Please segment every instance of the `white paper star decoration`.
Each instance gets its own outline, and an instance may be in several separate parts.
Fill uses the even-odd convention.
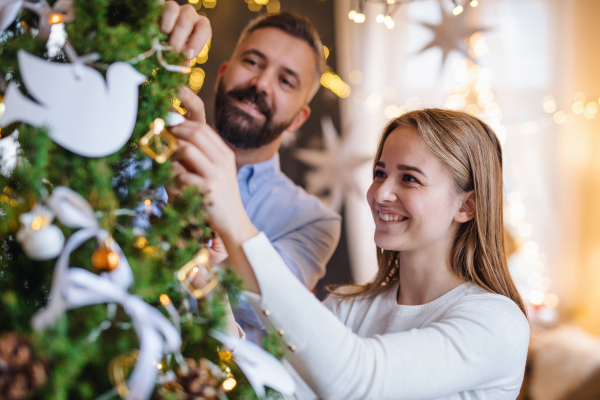
[[[361,192],[353,176],[354,170],[365,163],[371,161],[372,157],[360,156],[353,153],[348,139],[341,140],[330,117],[323,117],[321,122],[324,138],[325,150],[300,149],[295,152],[295,158],[315,169],[306,174],[306,188],[309,193],[319,196],[324,203],[335,210],[340,211],[344,200],[345,196],[352,192],[360,196]]]
[[[468,13],[466,10],[458,15],[447,14],[441,9],[442,21],[437,26],[429,23],[414,21],[432,31],[435,35],[432,40],[416,53],[421,54],[429,49],[439,47],[442,51],[442,67],[443,67],[450,52],[455,51],[462,53],[465,57],[470,58],[469,51],[468,40],[474,33],[479,32],[488,31],[490,28],[470,25],[467,18]]]

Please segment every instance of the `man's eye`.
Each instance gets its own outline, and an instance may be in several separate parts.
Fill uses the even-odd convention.
[[[286,86],[293,88],[294,87],[292,82],[289,79],[285,78],[281,78],[281,82]]]
[[[251,59],[245,59],[244,62],[252,66],[255,66],[259,64],[255,61]]]

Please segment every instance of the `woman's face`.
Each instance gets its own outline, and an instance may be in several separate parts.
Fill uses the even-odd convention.
[[[408,251],[417,251],[450,246],[460,222],[464,222],[464,208],[460,208],[468,195],[456,193],[450,172],[432,152],[418,135],[415,127],[398,127],[386,139],[381,156],[375,168],[373,183],[366,194],[376,226],[374,239],[377,246],[385,250]]]

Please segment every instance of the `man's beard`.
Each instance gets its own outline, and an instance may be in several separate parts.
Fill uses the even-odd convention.
[[[216,130],[225,141],[237,148],[244,149],[255,149],[268,144],[276,140],[291,123],[291,120],[287,122],[279,124],[273,124],[273,111],[266,102],[264,94],[257,91],[255,86],[245,89],[236,89],[226,92],[222,80],[218,86],[215,102],[215,122]],[[246,100],[254,103],[259,111],[266,117],[262,124],[255,122],[255,118],[236,106],[236,102]]]

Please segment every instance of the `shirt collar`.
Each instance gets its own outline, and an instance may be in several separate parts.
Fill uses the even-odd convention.
[[[263,185],[269,180],[278,172],[280,171],[280,164],[279,155],[277,152],[273,157],[260,163],[243,165],[238,172],[237,178],[238,180],[238,185],[248,191],[249,194],[253,194]]]

